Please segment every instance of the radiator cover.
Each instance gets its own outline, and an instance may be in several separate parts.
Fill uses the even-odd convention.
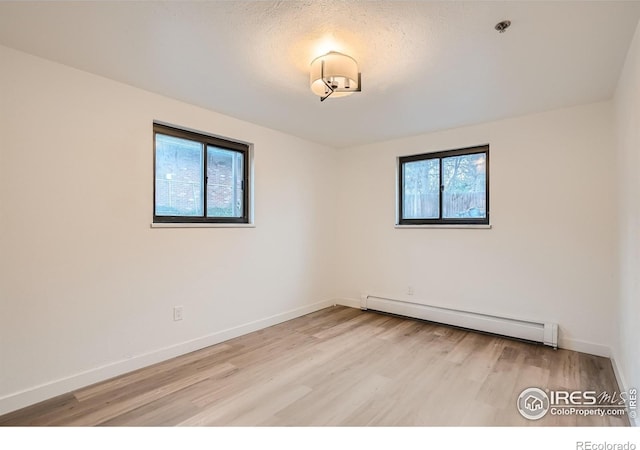
[[[362,294],[361,299],[361,309],[384,312],[436,322],[465,328],[489,333],[543,343],[556,349],[558,345],[558,324],[545,322],[534,322],[530,321],[446,308],[367,294]]]

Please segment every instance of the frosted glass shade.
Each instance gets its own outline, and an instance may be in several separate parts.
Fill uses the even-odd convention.
[[[359,80],[358,67],[356,61],[349,56],[336,52],[330,52],[313,60],[311,64],[310,79],[312,93],[322,97],[326,96],[330,93],[330,89],[326,86],[325,81],[334,89],[332,97],[339,97],[349,95],[359,90]]]

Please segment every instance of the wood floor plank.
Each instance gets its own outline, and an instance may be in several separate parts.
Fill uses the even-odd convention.
[[[231,346],[223,343],[181,356],[179,362],[174,358],[118,377],[77,390],[74,394],[77,399],[81,402],[102,394],[106,392],[111,395],[117,390],[121,388],[127,389],[131,385],[143,380],[147,380],[156,374],[165,374],[172,370],[182,370],[182,368],[192,363],[209,359],[212,355],[230,350]]]
[[[1,426],[41,425],[168,426],[174,425],[193,426],[431,426],[435,425],[566,426],[628,426],[626,417],[547,416],[537,421],[527,420],[517,412],[516,401],[523,388],[534,387],[550,390],[589,390],[619,392],[610,361],[604,358],[486,335],[441,325],[338,306],[320,311],[69,393],[0,417]]]
[[[48,400],[10,413],[0,417],[0,426],[20,426],[41,425],[48,422],[51,417],[66,416],[67,412],[77,406],[79,403],[73,393],[67,393]]]
[[[224,363],[201,371],[195,374],[158,386],[154,389],[135,396],[132,396],[117,402],[106,402],[101,407],[86,414],[78,415],[72,420],[64,424],[71,426],[90,426],[100,424],[115,417],[173,393],[212,377],[223,376],[228,373],[236,370],[236,367],[228,363]]]

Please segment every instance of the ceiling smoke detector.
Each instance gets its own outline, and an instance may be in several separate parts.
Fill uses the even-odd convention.
[[[506,30],[506,29],[510,27],[511,23],[511,21],[509,20],[505,20],[496,24],[494,28],[500,33],[504,33]]]

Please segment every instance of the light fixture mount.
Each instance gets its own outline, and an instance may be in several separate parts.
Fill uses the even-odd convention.
[[[357,62],[352,57],[338,52],[333,51],[316,58],[312,61],[310,71],[310,79],[311,89],[313,93],[319,96],[321,101],[326,100],[329,96],[333,96],[334,98],[346,96],[361,91],[361,74],[358,70]]]

